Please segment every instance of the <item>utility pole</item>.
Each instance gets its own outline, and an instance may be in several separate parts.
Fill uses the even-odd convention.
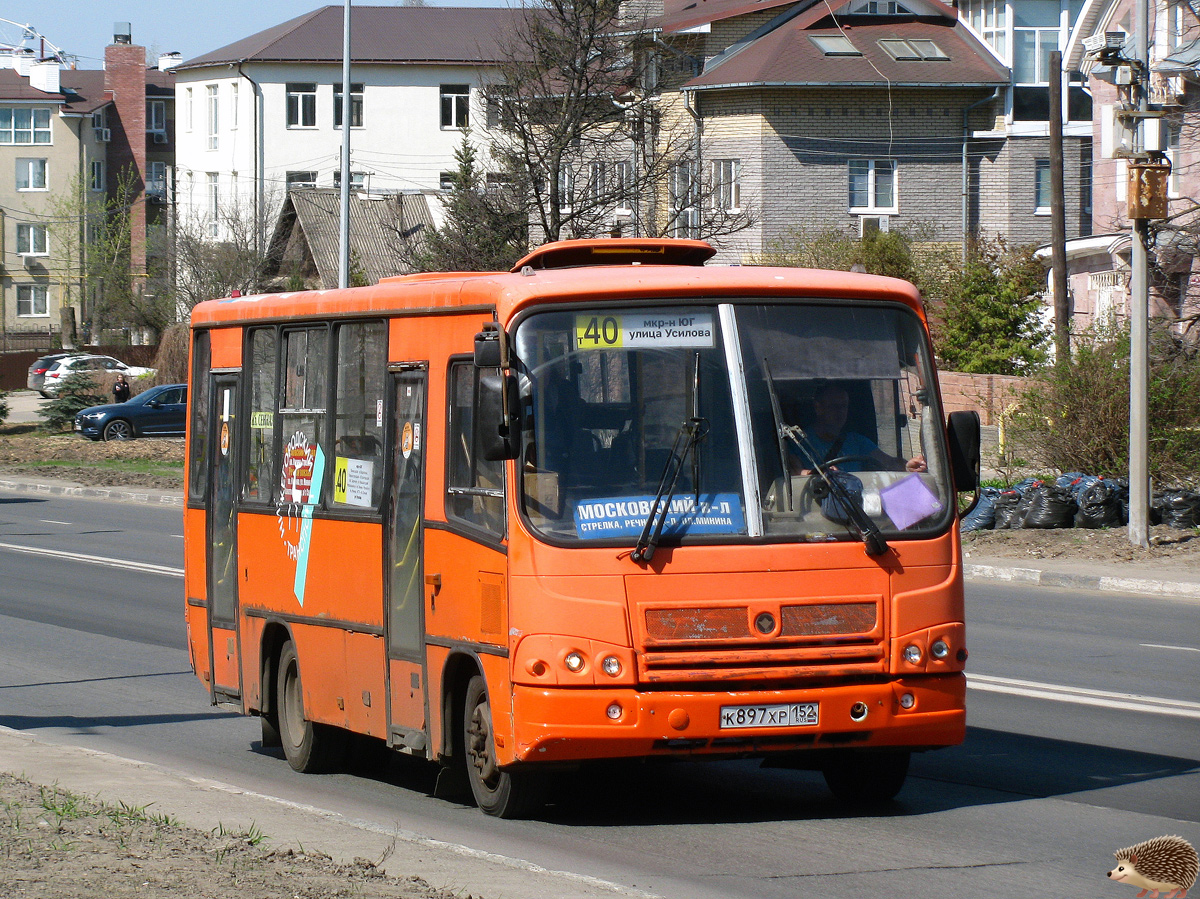
[[[1131,216],[1132,253],[1131,258],[1130,306],[1131,345],[1130,356],[1130,429],[1129,433],[1130,491],[1128,538],[1133,546],[1148,547],[1149,508],[1150,492],[1148,465],[1148,300],[1147,218],[1140,216]],[[1144,114],[1148,109],[1149,15],[1148,0],[1137,0],[1135,8],[1135,56],[1133,68],[1133,93],[1136,111]],[[1135,147],[1144,151],[1145,118],[1135,118],[1138,133],[1142,139]]]
[[[349,287],[349,225],[351,98],[351,0],[344,0],[344,17],[341,120],[342,134],[340,168],[340,198],[339,287],[344,288]]]
[[[1049,67],[1050,186],[1052,271],[1051,281],[1055,324],[1055,356],[1057,365],[1065,365],[1071,358],[1070,338],[1072,322],[1072,304],[1068,289],[1066,250],[1064,170],[1063,150],[1062,57],[1060,50],[1050,52]]]

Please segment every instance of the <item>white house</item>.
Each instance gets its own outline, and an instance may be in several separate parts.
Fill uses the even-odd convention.
[[[214,237],[222,237],[235,222],[257,222],[266,229],[290,186],[332,187],[340,183],[343,108],[342,97],[343,6],[319,9],[186,62],[176,68],[177,138],[175,191],[181,222],[198,222]],[[511,8],[353,7],[351,35],[352,79],[349,105],[351,184],[373,192],[442,190],[455,166],[453,155],[467,130],[482,145],[486,119],[480,90],[503,50],[504,35],[519,25],[523,12]]]

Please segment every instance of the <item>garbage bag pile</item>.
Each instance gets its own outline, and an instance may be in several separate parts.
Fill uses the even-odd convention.
[[[1129,511],[1129,487],[1127,478],[1104,478],[1077,472],[1068,472],[1051,481],[1028,478],[1007,488],[983,487],[976,507],[961,520],[961,532],[994,529],[1041,529],[1074,527],[1091,528],[1119,527],[1127,524]],[[1200,527],[1200,492],[1176,489],[1154,494],[1151,501],[1150,523],[1183,529]]]

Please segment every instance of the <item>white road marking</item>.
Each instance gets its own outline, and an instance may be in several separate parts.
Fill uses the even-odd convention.
[[[66,526],[70,526],[74,523],[55,520],[43,519],[39,519],[40,522],[45,523],[61,525]]]
[[[1197,652],[1200,652],[1200,648],[1194,647],[1160,644],[1142,643],[1138,645],[1145,648],[1150,648],[1174,650]]]
[[[1170,699],[1134,694],[1103,691],[977,674],[967,674],[968,687],[978,690],[1082,705],[1142,712],[1188,718],[1200,719],[1200,702]]]
[[[173,577],[183,577],[184,573],[183,569],[126,560],[112,559],[58,550],[0,543],[0,549],[27,554],[54,557],[106,567],[137,571]]]

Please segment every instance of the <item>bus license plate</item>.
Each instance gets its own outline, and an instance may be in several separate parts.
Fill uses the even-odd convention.
[[[782,727],[814,726],[818,724],[819,703],[792,703],[784,704],[732,706],[720,707],[720,729],[733,729],[757,727],[777,728]]]

